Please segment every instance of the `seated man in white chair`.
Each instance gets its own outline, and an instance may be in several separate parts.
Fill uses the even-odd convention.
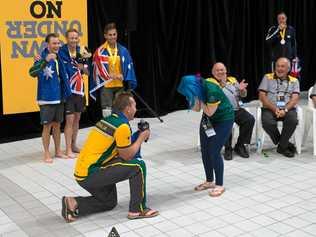
[[[222,88],[224,93],[230,102],[233,107],[235,114],[235,118],[234,122],[239,125],[239,135],[234,150],[239,156],[245,158],[249,158],[249,154],[247,148],[246,150],[245,144],[250,144],[253,129],[255,121],[255,119],[248,111],[241,107],[241,97],[246,97],[247,93],[247,87],[248,83],[243,80],[239,83],[235,77],[227,76],[227,69],[223,63],[215,63],[212,69],[212,73],[214,77],[220,84]],[[225,145],[224,160],[232,160],[232,136],[231,134]]]
[[[277,59],[275,71],[276,72],[267,74],[264,76],[258,89],[259,91],[259,99],[262,103],[262,125],[264,130],[270,137],[275,145],[278,145],[277,152],[287,157],[294,157],[296,149],[294,145],[289,142],[290,137],[292,136],[298,123],[296,107],[299,101],[300,90],[299,85],[299,81],[295,78],[288,75],[291,68],[290,61],[286,58],[282,58]],[[280,133],[277,126],[277,121],[283,121],[283,125],[282,132]]]

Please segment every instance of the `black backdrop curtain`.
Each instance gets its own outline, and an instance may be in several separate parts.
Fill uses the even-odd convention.
[[[203,77],[210,76],[211,66],[214,62],[220,61],[225,63],[231,75],[236,76],[239,80],[244,78],[249,82],[248,91],[248,100],[257,98],[257,87],[264,73],[268,72],[269,67],[269,47],[264,43],[265,35],[269,27],[276,23],[276,14],[283,10],[288,16],[288,23],[296,28],[298,47],[298,55],[304,65],[301,74],[301,89],[305,90],[314,84],[313,71],[316,67],[315,54],[315,28],[313,24],[316,20],[316,1],[306,0],[229,0],[162,0],[158,1],[134,0],[118,0],[114,1],[90,0],[88,4],[88,20],[89,48],[94,51],[103,41],[103,28],[105,23],[112,21],[116,22],[119,29],[119,41],[129,48],[134,61],[138,82],[137,91],[150,106],[160,114],[179,109],[186,108],[186,100],[175,91],[182,75],[200,72]],[[38,113],[28,113],[28,114],[0,117],[0,125],[1,131],[0,140],[4,141],[16,136],[35,133],[39,135],[40,130]],[[92,102],[82,117],[82,125],[90,125],[101,116],[98,102],[96,103]],[[138,107],[142,116],[150,115],[138,100]]]

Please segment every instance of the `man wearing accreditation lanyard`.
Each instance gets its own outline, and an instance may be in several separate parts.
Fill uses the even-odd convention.
[[[248,84],[243,80],[239,83],[235,77],[227,76],[227,69],[223,63],[217,63],[213,65],[212,73],[214,77],[219,83],[224,93],[230,102],[234,110],[235,117],[234,121],[239,127],[239,134],[237,142],[233,150],[241,157],[245,158],[249,158],[249,153],[244,144],[250,144],[251,140],[252,133],[255,121],[254,117],[246,110],[242,108],[242,104],[241,97],[247,97],[247,88]],[[224,160],[232,160],[232,136],[231,134],[225,145]]]
[[[282,57],[286,57],[287,58],[292,62],[293,60],[297,60],[296,37],[295,29],[291,26],[287,24],[287,17],[285,13],[284,12],[280,12],[277,16],[278,26],[272,26],[268,31],[266,38],[266,42],[270,44],[271,48],[272,71],[274,71],[274,64],[278,58]]]
[[[259,91],[259,99],[262,103],[262,121],[263,129],[268,133],[274,144],[278,144],[277,152],[287,157],[294,157],[295,152],[295,148],[293,144],[288,141],[294,132],[298,123],[296,107],[299,101],[300,88],[298,79],[288,75],[290,68],[290,61],[286,58],[279,58],[276,62],[276,69],[274,73],[266,74],[263,78],[258,89]],[[277,126],[277,121],[283,121],[283,126],[281,134],[280,133]]]

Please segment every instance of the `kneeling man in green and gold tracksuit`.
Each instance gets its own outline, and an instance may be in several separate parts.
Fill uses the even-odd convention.
[[[129,219],[147,218],[157,216],[159,212],[151,209],[146,206],[146,168],[145,163],[138,155],[142,143],[148,139],[150,135],[150,130],[139,131],[133,134],[128,121],[133,119],[136,112],[136,103],[132,95],[127,92],[123,92],[116,97],[113,104],[113,111],[111,115],[101,119],[91,131],[77,160],[75,168],[75,177],[79,185],[89,192],[92,196],[82,197],[62,197],[62,215],[67,222],[71,222],[76,220],[78,216],[81,216],[113,209],[117,204],[117,196],[116,183],[128,179],[130,184],[130,200],[128,216]]]

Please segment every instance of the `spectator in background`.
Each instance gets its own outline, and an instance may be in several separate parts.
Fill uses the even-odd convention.
[[[247,88],[248,84],[243,79],[239,84],[235,77],[227,76],[227,69],[223,63],[216,63],[213,67],[212,73],[214,77],[219,83],[222,89],[226,96],[229,100],[234,110],[235,116],[234,122],[239,125],[239,135],[234,150],[239,156],[245,158],[249,158],[249,153],[245,146],[245,144],[249,145],[251,141],[251,138],[255,121],[255,119],[248,111],[241,107],[242,105],[241,97],[247,97]],[[232,160],[232,136],[231,134],[225,145],[224,160]]]
[[[296,107],[299,101],[300,88],[299,87],[299,81],[295,78],[288,75],[291,67],[289,59],[285,58],[279,58],[276,63],[276,69],[274,73],[265,74],[259,86],[259,99],[262,104],[262,124],[263,128],[268,134],[275,145],[278,145],[277,152],[287,157],[294,157],[296,149],[293,144],[288,141],[294,132],[298,123]],[[277,124],[278,120],[283,122],[283,126],[281,134],[278,129]]]
[[[274,65],[277,59],[281,57],[284,57],[288,59],[292,62],[292,60],[297,60],[297,55],[296,34],[295,29],[291,26],[287,24],[287,17],[285,13],[284,12],[280,12],[277,16],[278,25],[270,27],[266,36],[266,41],[271,47],[271,55],[272,67],[272,71],[274,71]]]

